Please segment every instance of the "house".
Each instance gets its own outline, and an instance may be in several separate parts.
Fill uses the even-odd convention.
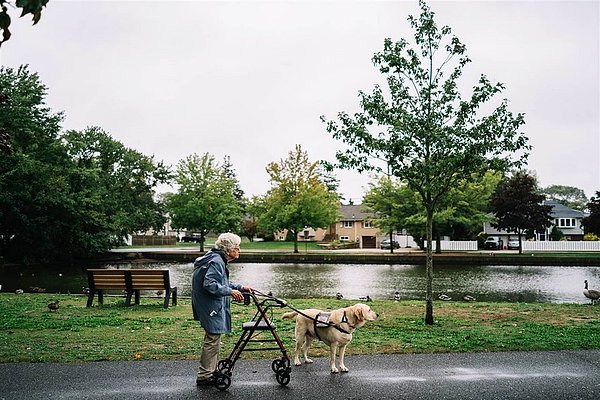
[[[552,206],[551,216],[553,218],[551,226],[542,232],[536,232],[535,236],[535,240],[540,241],[551,241],[550,237],[553,227],[557,227],[564,235],[565,240],[574,241],[579,241],[583,240],[584,231],[581,224],[581,220],[585,215],[583,212],[569,208],[560,203],[555,200],[545,200],[542,204]],[[499,230],[491,226],[489,222],[484,223],[484,233],[488,236],[499,236],[506,244],[509,239],[518,237],[517,233],[513,232],[508,232],[504,230]]]
[[[328,230],[327,236],[340,241],[349,241],[358,242],[360,248],[377,248],[379,244],[377,239],[380,235],[379,230],[371,223],[372,214],[363,211],[363,205],[340,205],[340,220],[336,223],[331,225]]]
[[[585,215],[582,211],[572,209],[554,200],[546,200],[543,204],[553,206],[551,213],[553,220],[553,226],[556,226],[564,235],[565,240],[574,241],[579,241],[583,240],[584,232],[581,222]],[[549,227],[545,232],[537,233],[535,238],[542,241],[549,240],[549,235],[553,228]]]

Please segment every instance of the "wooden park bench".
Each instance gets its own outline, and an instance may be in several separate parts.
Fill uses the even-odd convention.
[[[104,290],[122,290],[126,292],[126,305],[130,307],[132,294],[134,297],[135,305],[139,304],[141,290],[160,290],[164,291],[164,308],[168,308],[169,300],[172,294],[172,305],[177,305],[177,287],[170,287],[169,270],[131,269],[87,269],[88,276],[89,292],[87,303],[87,307],[92,306],[93,300],[96,293],[98,294],[98,303],[103,305],[103,300]]]

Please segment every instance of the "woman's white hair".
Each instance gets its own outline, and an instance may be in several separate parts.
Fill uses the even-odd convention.
[[[241,242],[241,238],[237,235],[232,233],[222,233],[217,239],[215,243],[216,248],[223,251],[228,254],[234,247],[239,246]]]

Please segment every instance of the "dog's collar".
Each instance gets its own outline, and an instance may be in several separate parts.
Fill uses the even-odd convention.
[[[355,329],[355,325],[350,324],[346,314],[346,312],[345,310],[341,321],[340,324],[336,324],[336,329],[337,329],[344,333],[349,334],[352,332],[348,332],[341,328],[339,325],[343,323],[347,324],[350,329],[353,330]]]

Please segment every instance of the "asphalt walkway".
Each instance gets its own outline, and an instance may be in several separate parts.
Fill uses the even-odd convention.
[[[600,399],[600,350],[585,351],[478,353],[370,356],[347,356],[346,364],[351,370],[347,374],[329,374],[326,358],[316,359],[314,364],[293,367],[290,382],[287,386],[279,386],[271,369],[271,360],[238,361],[233,371],[231,387],[222,393],[214,388],[196,388],[195,383],[196,361],[148,361],[69,363],[18,363],[0,364],[0,399],[209,399],[213,400],[258,399],[306,400],[363,399],[536,399],[553,400]]]

